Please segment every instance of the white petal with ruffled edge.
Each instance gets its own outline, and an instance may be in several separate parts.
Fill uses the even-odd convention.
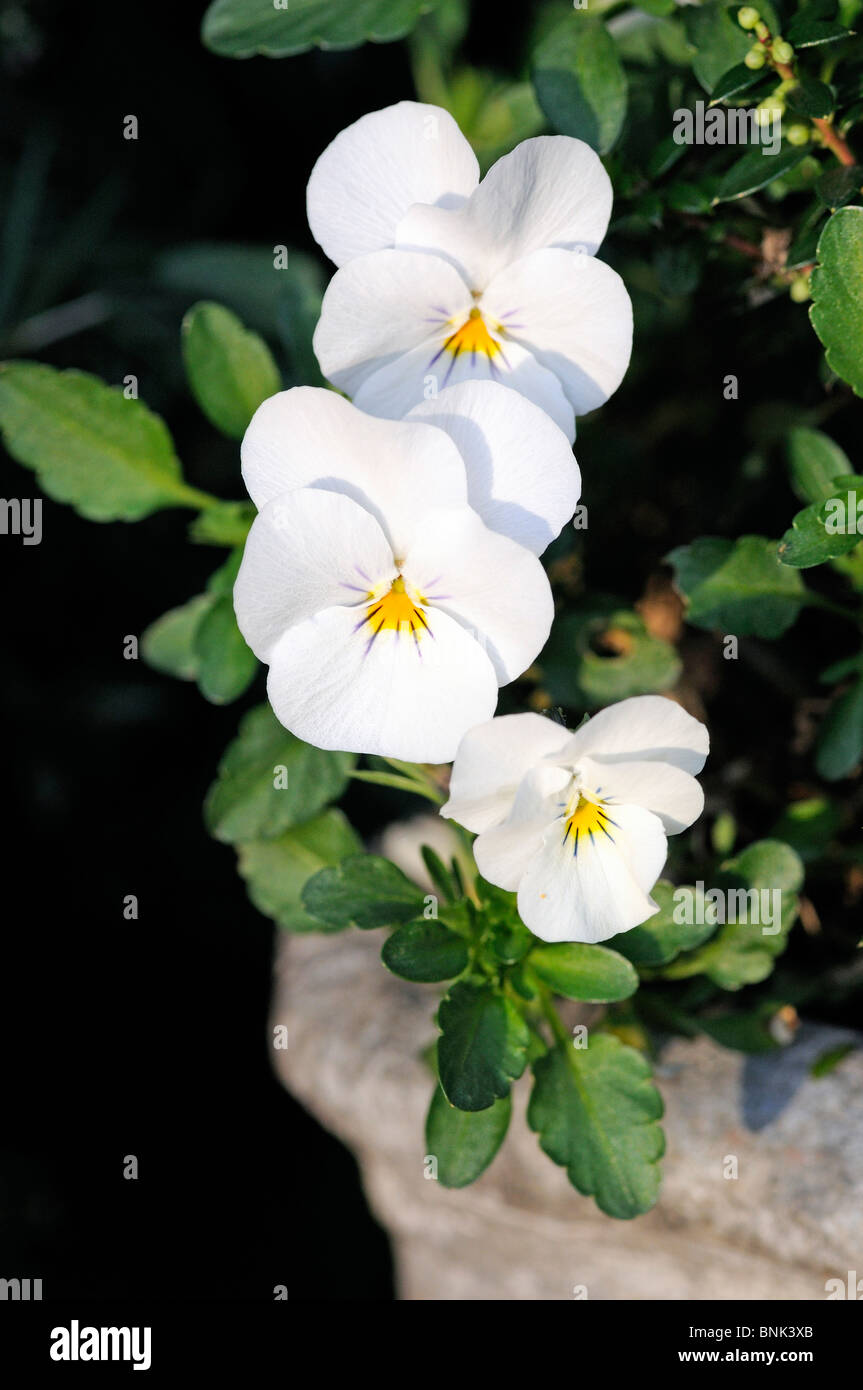
[[[570,766],[585,754],[596,760],[626,762],[636,761],[667,762],[693,776],[701,771],[709,750],[709,736],[706,727],[674,701],[658,695],[644,695],[630,698],[609,706],[591,717],[571,738],[563,756]]]
[[[453,118],[441,107],[405,101],[362,117],[337,135],[316,162],[307,187],[307,214],[313,236],[337,266],[352,258],[393,245],[398,223],[413,203],[455,207],[476,188],[480,172],[475,155]]]
[[[489,530],[470,508],[430,510],[401,566],[404,579],[428,601],[430,611],[444,611],[468,630],[485,647],[501,685],[513,680],[529,666],[546,642],[555,610],[550,585],[539,559],[514,541]]]
[[[450,209],[420,205],[432,200],[418,199],[398,224],[395,243],[405,249],[433,252],[446,258],[460,270],[472,290],[483,291],[502,268],[540,248],[558,247],[594,255],[608,227],[613,195],[610,180],[597,154],[585,143],[567,136],[541,136],[524,141],[494,164],[476,190],[460,208]]]
[[[395,630],[384,630],[371,640],[368,623],[359,626],[357,609],[330,608],[287,632],[272,653],[267,692],[276,716],[291,732],[317,747],[352,752],[363,752],[415,762],[442,763],[452,758],[463,734],[474,723],[488,719],[496,704],[498,683],[491,663],[479,643],[456,621],[440,611],[426,610],[427,629],[418,640]]]
[[[259,509],[282,494],[299,487],[316,487],[350,496],[376,517],[398,555],[407,549],[430,507],[464,505],[468,499],[465,465],[456,443],[424,423],[397,423],[372,417],[331,391],[321,388],[299,387],[271,396],[256,410],[242,442],[242,475],[252,500]]]
[[[567,770],[551,766],[540,766],[531,769],[520,782],[510,814],[502,824],[489,828],[479,835],[473,846],[477,866],[488,881],[508,891],[515,891],[530,866],[531,861],[541,850],[550,825],[559,814],[560,794],[571,780]]]
[[[415,407],[408,418],[437,426],[451,437],[466,464],[469,502],[488,527],[515,540],[538,555],[550,544],[573,514],[580,495],[580,473],[567,437],[542,410],[516,391],[492,381],[470,381],[447,387],[438,397]]]
[[[631,354],[633,328],[632,305],[622,279],[615,271],[594,257],[562,250],[550,249],[537,251],[507,267],[491,282],[481,301],[484,315],[505,321],[508,339],[518,344],[559,379],[576,416],[599,407],[617,389],[625,373]]]
[[[572,836],[566,836],[563,820],[550,827],[540,851],[534,856],[518,888],[518,913],[531,931],[545,941],[600,942],[640,924],[659,910],[648,894],[661,872],[667,853],[666,838],[659,819],[638,806],[614,806],[614,840],[603,834],[581,839],[574,851]]]
[[[397,572],[391,547],[376,519],[353,500],[340,494],[313,489],[298,489],[268,503],[252,523],[233,593],[237,622],[244,639],[259,659],[270,662],[273,648],[289,628],[327,607],[362,602],[374,586],[394,579]]]
[[[603,798],[643,807],[659,817],[668,834],[679,833],[686,829],[702,814],[704,807],[704,793],[696,779],[682,769],[664,761],[619,761],[613,757],[609,759],[600,756],[594,759],[584,756],[579,759],[578,766],[586,785]]]
[[[528,771],[542,760],[555,758],[571,741],[572,736],[565,727],[540,714],[529,712],[498,717],[469,731],[460,744],[452,770],[449,799],[441,809],[441,816],[453,819],[474,833],[479,833],[503,822],[511,811],[519,784]]]

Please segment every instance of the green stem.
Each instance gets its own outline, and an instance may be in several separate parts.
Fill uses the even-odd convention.
[[[555,1040],[564,1049],[568,1048],[571,1042],[571,1038],[552,1001],[550,991],[542,989],[539,995],[542,1011]]]
[[[807,607],[816,608],[844,618],[859,628],[861,621],[861,615],[810,590],[805,601]]]
[[[420,101],[449,109],[450,99],[449,87],[444,72],[437,41],[421,21],[410,36],[407,43],[413,80],[417,95]]]
[[[442,802],[442,795],[432,787],[404,776],[389,773],[370,771],[354,771],[349,775],[353,779],[407,791],[427,799],[438,805]]]

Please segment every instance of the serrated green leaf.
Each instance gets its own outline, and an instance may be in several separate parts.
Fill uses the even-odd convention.
[[[781,636],[795,621],[805,601],[806,591],[799,575],[779,562],[776,543],[759,536],[744,536],[733,542],[722,538],[704,537],[671,552],[666,559],[675,567],[675,582],[687,602],[686,620],[697,626],[742,636],[751,635],[772,639]]]
[[[270,57],[284,57],[303,53],[314,47],[326,49],[344,49],[357,47],[366,41],[387,42],[402,38],[413,28],[421,14],[432,7],[432,0],[291,0],[277,6],[273,0],[215,0],[204,15],[202,37],[205,47],[222,56],[244,58],[259,54]]]
[[[353,755],[320,750],[304,743],[281,726],[268,705],[261,705],[244,715],[237,736],[226,751],[205,802],[205,819],[211,834],[223,842],[232,842],[274,837],[291,826],[316,815],[327,803],[341,796],[355,760]]]
[[[249,898],[258,910],[273,920],[284,930],[295,932],[325,932],[339,929],[329,927],[307,913],[302,904],[302,890],[308,879],[325,867],[339,862],[344,858],[361,850],[361,842],[341,811],[333,807],[319,816],[294,827],[271,839],[238,843],[238,869],[245,882]]]
[[[508,1095],[511,1081],[518,1078],[524,1070],[529,1036],[527,1025],[518,1010],[508,999],[488,985],[465,981],[456,984],[440,1004],[437,1019],[441,1034],[438,1044],[439,1081],[449,1102],[463,1111],[480,1111],[492,1106],[495,1100]]]
[[[585,1196],[593,1196],[603,1213],[627,1220],[649,1210],[657,1199],[660,1181],[658,1162],[664,1151],[664,1136],[658,1122],[663,1112],[662,1100],[652,1081],[650,1068],[645,1057],[610,1034],[594,1033],[584,1050],[561,1044],[533,1063],[535,1082],[528,1109],[528,1124],[538,1135],[541,1147],[554,1162],[565,1168],[571,1184]]]
[[[559,133],[583,140],[601,155],[607,153],[616,142],[626,113],[627,97],[626,77],[613,41],[600,18],[575,12],[551,31],[533,53],[532,76],[539,104],[554,129]]]
[[[828,364],[835,373],[850,384],[857,395],[863,395],[863,207],[845,207],[834,213],[825,224],[818,243],[817,264],[809,279],[813,302],[810,309],[810,321],[826,352]]]
[[[682,952],[692,950],[703,942],[716,929],[712,923],[706,922],[701,895],[694,886],[686,885],[677,887],[666,880],[659,880],[650,893],[659,906],[659,912],[640,925],[611,939],[610,946],[637,966],[655,968],[668,964]]]
[[[807,12],[814,7],[809,6],[799,11],[792,20],[786,38],[796,48],[805,48],[838,41],[849,37],[853,32],[835,20],[813,17]]]
[[[38,363],[12,362],[0,365],[0,426],[8,452],[19,462],[35,471],[43,492],[56,501],[71,504],[83,516],[93,521],[138,520],[164,507],[196,505],[195,495],[182,481],[180,465],[165,423],[139,400],[125,398],[121,389],[110,387],[93,376],[77,371],[60,371]]]
[[[627,998],[637,990],[639,982],[637,973],[629,961],[615,951],[603,946],[567,942],[537,945],[531,952],[528,963],[537,976],[557,994],[569,999],[590,1002],[614,1002]]]
[[[383,962],[394,974],[413,982],[428,983],[451,979],[461,974],[468,964],[469,950],[464,939],[447,928],[444,923],[431,919],[406,922],[397,928],[384,944],[381,954]]]
[[[183,680],[191,681],[197,678],[200,665],[200,659],[195,648],[195,637],[201,621],[214,602],[210,594],[201,594],[194,597],[184,604],[168,611],[148,626],[141,638],[141,656],[154,669]]]
[[[725,74],[741,63],[752,44],[752,38],[738,26],[726,0],[708,0],[708,3],[685,8],[682,16],[688,41],[696,51],[692,59],[692,66],[695,77],[708,93],[712,92]]]
[[[265,342],[255,333],[245,328],[238,317],[222,305],[205,301],[193,306],[184,317],[182,325],[183,356],[187,377],[193,394],[205,416],[218,430],[232,438],[241,439],[257,407],[267,398],[281,390],[280,373]]]
[[[509,1125],[511,1114],[511,1097],[507,1094],[482,1111],[466,1111],[450,1105],[439,1084],[434,1091],[426,1122],[426,1151],[437,1160],[437,1180],[446,1188],[461,1188],[475,1181],[490,1164],[501,1146]]]
[[[397,866],[384,858],[367,854],[348,858],[338,865],[323,871],[307,884],[303,896],[304,906],[309,913],[333,928],[355,926],[363,930],[394,926],[422,917],[425,901],[424,891],[405,876]]]
[[[779,543],[777,554],[781,564],[798,569],[810,568],[851,552],[863,538],[857,526],[863,522],[863,512],[858,523],[858,489],[861,508],[863,505],[863,478],[848,473],[843,479],[842,492],[832,489],[833,494],[824,501],[814,504],[795,515],[791,526]]]
[[[826,170],[820,177],[814,188],[820,201],[831,210],[836,210],[854,202],[860,202],[863,183],[863,168],[859,165],[843,166]]]

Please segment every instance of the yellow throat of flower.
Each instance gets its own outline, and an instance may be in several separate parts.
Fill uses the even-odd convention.
[[[501,344],[492,337],[479,308],[473,307],[462,325],[447,338],[444,346],[455,358],[465,351],[475,357],[479,352],[491,359],[501,351]]]
[[[604,801],[591,801],[579,792],[577,801],[573,809],[566,814],[563,842],[571,844],[573,854],[578,855],[579,844],[587,840],[592,843],[595,837],[602,834],[613,841],[614,837],[608,826],[615,826],[615,822],[607,814]]]
[[[366,611],[366,621],[370,626],[372,639],[385,629],[412,636],[418,641],[423,632],[429,629],[422,609],[423,595],[417,594],[416,602],[408,593],[403,578],[399,575],[393,582],[388,592],[380,596],[368,595],[372,600]]]

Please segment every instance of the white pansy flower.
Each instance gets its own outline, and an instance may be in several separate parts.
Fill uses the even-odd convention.
[[[440,813],[479,835],[473,846],[478,867],[487,880],[518,895],[519,915],[534,934],[546,941],[600,942],[644,922],[659,909],[650,894],[668,855],[666,836],[686,829],[702,812],[704,794],[694,776],[702,769],[709,747],[707,728],[668,698],[643,696],[620,701],[595,715],[574,733],[536,713],[502,716],[470,731],[462,740],[454,762],[449,800]]]
[[[535,486],[503,460],[499,492],[494,450],[483,459],[480,445],[495,436],[492,423],[483,434],[483,417],[496,413],[485,383],[473,383],[454,405],[441,395],[442,414],[434,425],[423,421],[389,421],[369,416],[327,390],[301,387],[272,397],[257,410],[242,445],[243,477],[259,512],[250,531],[233,595],[239,629],[255,654],[269,665],[268,696],[278,718],[293,733],[318,747],[430,762],[451,760],[465,730],[493,715],[498,686],[513,680],[532,662],[548,636],[554,610],[550,588],[541,564],[529,548],[493,527],[503,521],[530,534],[540,549],[560,525],[569,500],[558,493],[548,514]],[[456,439],[469,426],[480,456],[479,479],[471,482]],[[571,483],[573,462],[567,441],[560,436]]]
[[[490,378],[512,387],[539,405],[573,440],[576,416],[600,406],[619,385],[630,359],[633,309],[621,278],[594,256],[607,228],[612,202],[611,183],[599,158],[587,144],[565,135],[528,139],[498,161],[480,183],[477,159],[453,119],[439,107],[406,101],[365,116],[337,136],[316,162],[308,186],[308,218],[314,236],[339,269],[326,292],[314,344],[323,373],[367,412],[395,418],[404,416],[433,390],[465,379]]]

